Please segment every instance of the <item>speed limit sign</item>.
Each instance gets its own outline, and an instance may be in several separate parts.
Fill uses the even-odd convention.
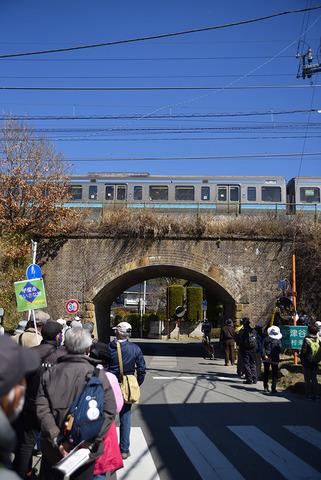
[[[78,312],[80,307],[78,301],[73,299],[71,299],[67,301],[65,307],[68,313],[68,314],[72,315]]]

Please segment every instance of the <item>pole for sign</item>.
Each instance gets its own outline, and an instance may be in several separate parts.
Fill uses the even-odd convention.
[[[35,330],[36,334],[37,342],[39,345],[40,343],[39,335],[36,322],[35,314],[34,310],[32,310],[28,312],[28,322],[30,319],[32,314],[34,325]],[[31,239],[32,251],[32,263],[35,264],[36,262],[37,244],[38,243],[32,240]]]
[[[296,326],[297,322],[297,316],[296,318],[297,312],[296,313],[297,308],[297,303],[296,298],[297,294],[296,289],[296,257],[294,253],[292,256],[292,293],[294,309],[293,320],[293,325]],[[296,350],[294,353],[294,364],[297,365],[298,363],[298,355]]]

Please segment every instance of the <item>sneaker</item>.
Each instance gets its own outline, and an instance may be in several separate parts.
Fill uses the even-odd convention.
[[[252,380],[251,384],[252,383],[253,384],[257,384],[257,381],[256,380]]]
[[[265,393],[269,393],[270,391],[269,387],[264,387],[264,391]]]
[[[128,458],[129,456],[130,458],[130,453],[129,451],[127,452],[121,452],[122,459],[124,460]]]
[[[250,380],[247,380],[243,381],[243,384],[252,384],[252,381]]]

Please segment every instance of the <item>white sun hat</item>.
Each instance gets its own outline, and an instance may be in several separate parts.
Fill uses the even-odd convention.
[[[277,326],[272,326],[268,328],[267,333],[268,331],[268,336],[273,339],[277,339],[278,340],[282,338],[282,333],[281,335],[280,328]]]

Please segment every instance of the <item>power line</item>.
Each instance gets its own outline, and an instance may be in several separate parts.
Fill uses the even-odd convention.
[[[194,156],[164,157],[138,157],[134,158],[130,157],[124,158],[111,157],[101,158],[95,158],[63,159],[63,161],[68,162],[86,162],[91,160],[96,162],[125,161],[166,161],[186,160],[184,161],[193,160],[204,160],[227,159],[250,159],[261,158],[296,157],[300,157],[302,154],[302,152],[294,153],[287,153],[265,154],[234,155],[227,155],[205,156]],[[309,152],[302,155],[307,156],[316,156],[321,155],[321,152]]]
[[[0,59],[36,55],[56,53],[97,48],[101,47],[147,41],[164,38],[174,37],[214,30],[222,29],[254,23],[282,16],[321,9],[321,4],[313,7],[279,12],[264,16],[218,25],[168,33],[156,35],[139,37],[101,43],[80,45],[72,47],[58,48],[57,49],[41,50],[0,55]]]
[[[211,56],[209,57],[128,57],[106,58],[41,58],[33,59],[35,58],[13,59],[4,59],[2,60],[25,62],[85,62],[118,61],[122,62],[123,61],[175,61],[206,60],[204,61],[213,60],[225,61],[236,60],[266,59],[271,58],[268,56]],[[282,59],[289,58],[293,59],[293,56],[289,55],[285,55],[277,57]]]
[[[100,79],[104,80],[109,79],[141,79],[145,78],[152,79],[156,79],[191,78],[233,78],[238,77],[243,74],[228,74],[206,75],[187,75],[181,74],[183,75],[135,75],[119,76],[115,75],[107,76],[45,76],[24,76],[20,75],[16,76],[2,75],[1,74],[0,79],[62,79],[62,80],[69,79]],[[293,77],[293,73],[274,73],[272,74],[266,74],[248,75],[247,78],[254,77]]]
[[[309,109],[279,110],[271,109],[267,111],[255,112],[238,112],[216,113],[206,113],[184,114],[155,114],[148,117],[142,118],[142,120],[146,120],[155,119],[159,120],[166,119],[212,118],[233,117],[265,116],[301,114],[302,113],[318,113],[318,109],[313,108]],[[137,115],[118,115],[115,114],[111,115],[7,115],[0,115],[0,122],[9,119],[20,121],[31,121],[62,120],[131,120],[141,118]]]
[[[67,87],[25,86],[0,86],[0,91],[54,91],[185,91],[196,90],[200,91],[205,90],[220,90],[224,91],[229,90],[276,89],[302,89],[317,88],[321,87],[321,84],[309,85],[296,84],[294,85],[266,85],[232,86],[178,86],[134,87],[74,87],[76,86]]]

